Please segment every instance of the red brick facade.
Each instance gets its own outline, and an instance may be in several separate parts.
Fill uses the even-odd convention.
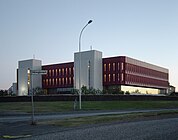
[[[164,89],[168,88],[169,84],[168,79],[168,72],[164,72],[149,68],[143,67],[145,66],[131,64],[128,62],[126,62],[126,58],[128,57],[122,56],[119,57],[103,58],[103,86],[120,85],[125,85],[143,87],[148,87],[153,88]],[[135,60],[133,61],[137,61],[139,60]],[[151,64],[147,64],[148,66]],[[157,67],[155,66],[154,66],[155,68]]]
[[[42,87],[46,89],[51,88],[68,88],[73,87],[74,81],[74,63],[72,62],[68,63],[64,63],[60,64],[47,65],[43,66],[42,67],[43,70],[47,70],[49,72],[47,72],[48,74],[47,75],[43,75],[42,80]]]
[[[117,56],[119,57],[115,57],[103,58],[103,87],[108,87],[114,85],[126,85],[130,86],[147,87],[160,89],[164,89],[168,88],[169,84],[168,79],[169,78],[168,74],[168,70],[157,66],[142,62],[138,60],[133,59],[123,56]],[[42,84],[43,88],[47,89],[58,88],[73,88],[74,84],[74,62],[69,62],[71,63],[67,63],[48,65],[42,66],[42,69],[48,71],[48,74],[42,77]]]

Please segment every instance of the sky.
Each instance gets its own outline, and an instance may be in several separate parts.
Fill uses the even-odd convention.
[[[91,24],[87,26],[82,35],[82,41],[81,50],[84,51],[89,50],[92,45],[92,49],[98,50],[103,52],[103,57],[121,56],[126,56],[130,57],[153,64],[169,69],[169,80],[170,84],[176,87],[178,92],[178,7],[178,0],[0,0],[0,81],[0,89],[7,89],[17,80],[16,75],[16,70],[18,66],[18,61],[34,58],[42,60],[43,65],[74,61],[74,53],[79,50],[78,44],[80,31],[86,24],[90,20],[94,20]]]

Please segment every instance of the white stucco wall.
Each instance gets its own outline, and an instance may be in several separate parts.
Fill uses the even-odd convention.
[[[93,50],[89,51],[81,52],[81,86],[87,86],[85,87],[89,88],[89,85],[93,88],[102,90],[102,52],[96,51],[97,50]],[[77,89],[79,89],[79,55],[80,57],[79,52],[78,52],[74,54],[74,87]],[[90,67],[89,64],[89,60],[90,62]],[[90,70],[90,75],[89,73]]]
[[[41,70],[41,62],[42,64],[41,60],[31,59],[30,60],[26,60],[20,61],[18,63],[18,96],[21,96],[28,95],[28,69],[33,70]],[[32,87],[34,88],[38,87],[42,87],[42,79],[41,75],[34,75],[30,76],[32,77],[30,85],[32,82]]]

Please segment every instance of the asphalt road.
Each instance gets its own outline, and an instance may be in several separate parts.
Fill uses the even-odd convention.
[[[168,119],[154,120],[144,121],[140,121],[123,123],[119,123],[103,125],[96,126],[84,128],[72,129],[61,131],[31,137],[22,139],[25,140],[74,140],[177,140],[178,138],[178,118],[170,118]]]

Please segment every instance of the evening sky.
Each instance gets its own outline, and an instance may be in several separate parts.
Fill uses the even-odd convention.
[[[98,50],[103,52],[103,57],[108,57],[124,55],[169,69],[169,80],[171,85],[178,87],[178,0],[0,0],[0,49],[1,53],[0,58],[0,89],[8,89],[14,81],[16,83],[16,70],[18,66],[18,61],[28,59],[34,58],[42,60],[42,64],[52,64],[73,61],[74,53],[78,51],[78,40],[80,31],[91,18],[93,21],[85,30],[82,37],[82,51],[89,50],[92,45],[92,49]]]

